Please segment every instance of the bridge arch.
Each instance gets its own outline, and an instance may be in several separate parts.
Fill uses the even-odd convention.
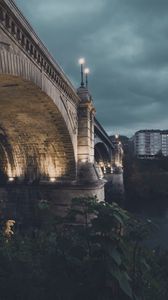
[[[9,0],[3,0],[0,4],[0,74],[7,74],[19,77],[30,81],[40,88],[43,92],[51,98],[61,113],[70,134],[74,150],[76,161],[77,159],[77,145],[78,123],[78,114],[77,112],[80,99],[76,92],[76,90],[62,69],[57,63],[48,50],[44,45],[35,32],[32,27],[22,14],[14,2]]]
[[[15,76],[31,82],[40,88],[46,95],[50,97],[60,111],[63,118],[65,122],[72,140],[76,158],[77,156],[76,150],[77,140],[77,108],[79,101],[79,99],[75,91],[66,78],[64,80],[62,72],[56,71],[56,65],[54,68],[54,64],[45,62],[40,55],[41,60],[37,57],[37,51],[33,54],[26,48],[15,42],[6,35],[0,30],[0,74]]]
[[[39,180],[71,180],[75,179],[76,173],[76,163],[73,142],[65,121],[59,109],[51,99],[36,85],[31,82],[16,76],[6,75],[1,74],[0,77],[0,177],[16,178],[22,180],[34,181]]]
[[[111,159],[109,151],[107,147],[104,143],[100,142],[96,143],[94,147],[95,151],[95,160],[100,166],[104,168],[105,167],[109,167],[107,166],[111,163]]]

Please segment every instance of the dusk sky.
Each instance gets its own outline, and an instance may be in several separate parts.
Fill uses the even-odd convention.
[[[97,117],[100,122],[110,134],[120,133],[131,136],[136,130],[148,128],[168,129],[168,0],[47,0],[17,0],[16,2],[39,36],[70,79],[75,87],[78,87],[80,83],[80,70],[77,59],[84,56],[91,71],[89,79],[90,90],[93,97],[97,113]]]

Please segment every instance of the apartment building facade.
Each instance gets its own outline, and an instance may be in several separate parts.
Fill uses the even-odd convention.
[[[134,146],[134,154],[139,158],[144,158],[153,159],[157,157],[160,155],[168,156],[168,130],[140,130],[135,133],[135,134],[133,138]]]
[[[168,156],[168,130],[163,130],[161,133],[161,147],[162,153],[164,156]]]

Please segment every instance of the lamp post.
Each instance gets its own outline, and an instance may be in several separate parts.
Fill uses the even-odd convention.
[[[88,88],[88,75],[90,72],[89,68],[85,68],[84,71],[86,78],[86,88]]]
[[[83,66],[85,62],[85,59],[84,58],[80,58],[79,61],[79,63],[81,67],[81,87],[84,87],[84,83],[83,74]]]

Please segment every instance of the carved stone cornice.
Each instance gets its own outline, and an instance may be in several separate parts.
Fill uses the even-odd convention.
[[[17,45],[35,64],[37,64],[40,69],[47,74],[50,78],[62,91],[65,95],[71,99],[77,105],[80,101],[75,89],[70,81],[66,76],[64,72],[56,62],[42,42],[36,34],[31,26],[16,5],[12,0],[0,0],[0,26]]]

